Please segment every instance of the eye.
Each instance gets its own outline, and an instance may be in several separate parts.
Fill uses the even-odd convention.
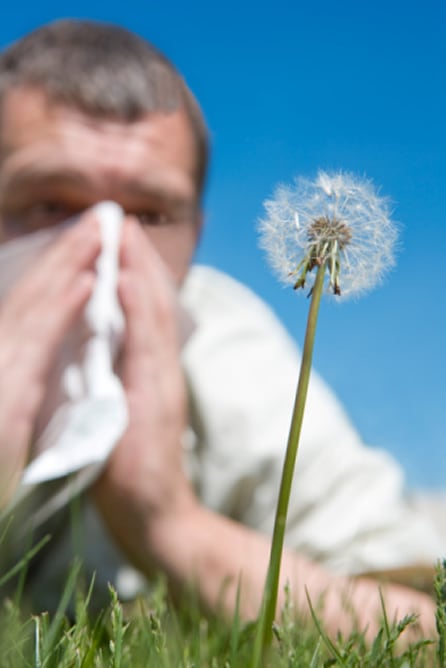
[[[148,210],[146,211],[136,212],[132,214],[136,217],[142,226],[160,226],[165,225],[172,221],[166,213],[162,211],[152,210]]]
[[[24,217],[28,226],[33,229],[35,228],[48,227],[64,221],[76,214],[78,210],[59,202],[50,200],[31,205],[24,213]]]

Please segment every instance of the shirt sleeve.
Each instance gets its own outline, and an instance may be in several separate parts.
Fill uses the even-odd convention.
[[[205,505],[264,533],[271,534],[300,363],[299,351],[270,309],[248,289],[220,272],[203,267],[193,269],[183,292],[183,301],[194,317],[197,327],[184,351],[184,365],[190,389],[192,424],[195,440],[189,459],[193,462],[194,482]],[[286,539],[287,544],[339,573],[356,573],[422,563],[431,563],[445,551],[446,536],[442,537],[407,496],[401,469],[386,451],[365,446],[334,395],[314,370],[311,378],[288,515]]]

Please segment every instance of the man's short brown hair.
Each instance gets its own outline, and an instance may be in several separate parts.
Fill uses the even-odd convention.
[[[39,28],[13,44],[0,55],[0,112],[3,98],[11,89],[24,86],[34,86],[45,91],[49,99],[76,108],[89,115],[131,122],[150,112],[169,112],[182,107],[189,120],[197,148],[196,172],[197,192],[202,192],[207,169],[208,155],[208,134],[201,110],[195,98],[174,66],[161,52],[148,42],[135,34],[119,26],[89,21],[68,19],[57,21]]]

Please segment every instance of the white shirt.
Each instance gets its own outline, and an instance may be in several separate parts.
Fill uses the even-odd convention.
[[[276,502],[299,370],[300,357],[295,345],[269,308],[247,288],[222,273],[206,267],[195,267],[184,286],[183,301],[197,322],[197,330],[184,351],[184,363],[195,413],[197,441],[193,450],[195,481],[201,498],[206,505],[266,534],[272,532]],[[435,560],[445,552],[446,536],[439,537],[427,518],[412,506],[406,493],[401,469],[385,451],[365,446],[334,395],[314,371],[311,377],[287,523],[287,544],[328,566],[333,571],[350,574]]]

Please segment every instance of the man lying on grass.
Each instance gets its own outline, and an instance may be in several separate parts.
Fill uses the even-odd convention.
[[[207,163],[207,131],[196,100],[172,65],[150,44],[118,27],[78,21],[61,21],[38,30],[7,49],[0,58],[0,240],[18,239],[78,215],[77,223],[68,227],[27,269],[2,300],[0,315],[0,477],[3,507],[21,490],[21,476],[32,455],[33,439],[61,344],[80,323],[95,282],[95,262],[102,245],[93,205],[108,199],[118,203],[125,212],[120,248],[118,293],[125,320],[125,334],[116,364],[128,407],[128,426],[99,477],[78,496],[75,514],[71,502],[34,527],[34,540],[49,532],[53,538],[30,564],[26,589],[39,607],[52,607],[59,597],[74,548],[82,553],[87,573],[97,571],[96,603],[100,605],[107,580],[113,582],[122,598],[132,598],[157,571],[165,573],[173,593],[193,584],[204,607],[233,614],[239,584],[241,613],[245,619],[256,617],[262,594],[277,492],[299,363],[298,352],[266,306],[244,287],[214,269],[189,266],[202,229],[201,198]],[[399,469],[385,453],[364,447],[332,394],[315,374],[311,384],[281,575],[301,613],[308,614],[307,589],[314,604],[324,595],[323,620],[330,631],[350,631],[355,621],[373,633],[382,608],[375,580],[354,575],[406,566],[432,566],[446,542],[404,496]],[[24,519],[56,495],[65,479],[39,484],[14,510],[14,520],[2,547],[5,560],[18,558],[29,542],[16,539]],[[424,633],[434,630],[434,606],[428,595],[391,583],[383,589],[389,619],[417,611]],[[194,324],[193,333],[182,347],[178,330],[178,299]],[[79,543],[73,545],[69,517],[77,514]]]

